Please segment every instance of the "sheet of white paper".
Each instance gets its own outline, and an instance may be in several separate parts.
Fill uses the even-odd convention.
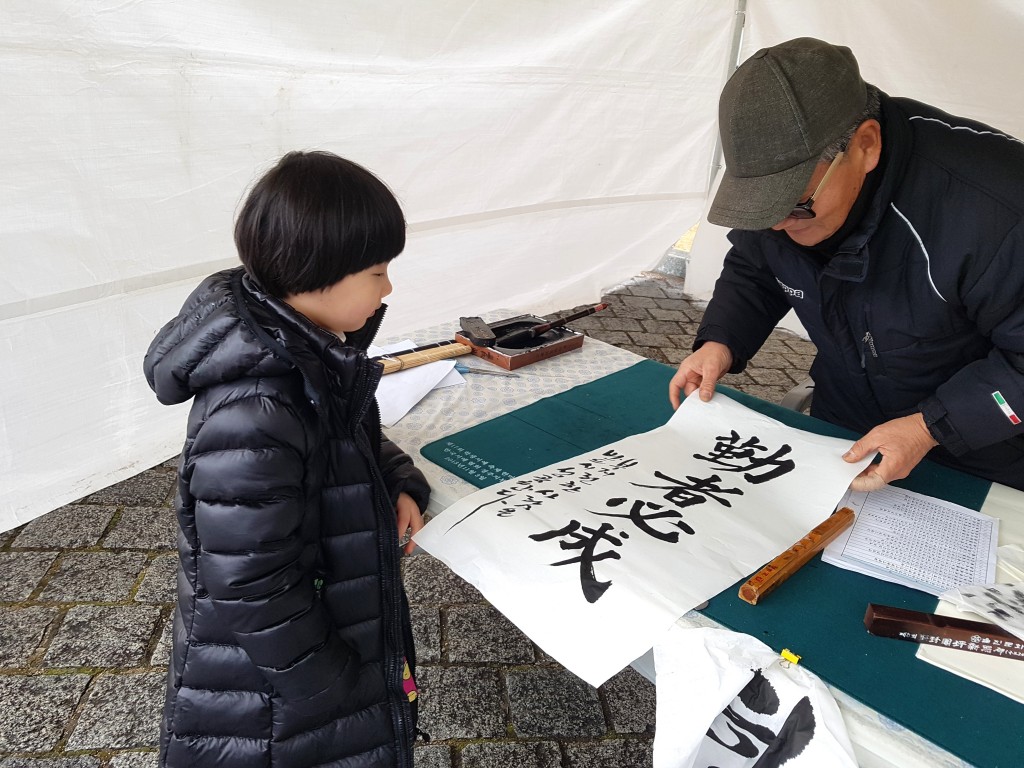
[[[917,657],[927,662],[998,692],[1024,705],[1024,662],[1016,659],[1001,658],[984,654],[929,645],[921,645],[917,651]],[[984,617],[972,612],[959,610],[944,600],[939,600],[935,614],[973,621],[985,621]]]
[[[703,404],[695,395],[687,399],[666,425],[480,491],[447,508],[414,537],[416,542],[482,591],[485,597],[553,657],[590,684],[597,686],[639,656],[683,613],[745,577],[798,540],[830,514],[853,478],[869,461],[849,465],[841,459],[850,442],[795,430],[721,396]]]
[[[653,646],[656,669],[656,729],[653,768],[687,768],[712,765],[722,768],[736,768],[762,764],[781,765],[791,768],[856,768],[857,764],[843,719],[834,698],[819,678],[799,665],[790,664],[762,642],[750,636],[722,629],[702,628],[685,629],[675,626]]]
[[[459,373],[454,370],[455,360],[441,360],[383,376],[378,386],[376,394],[383,426],[391,427],[403,417],[434,388],[440,386],[448,386],[465,381]],[[411,339],[380,347],[372,346],[368,349],[367,355],[376,356],[410,349],[416,346]],[[457,381],[451,381],[451,377],[458,377]]]
[[[980,616],[982,620],[993,623],[1024,640],[1024,582],[1005,584],[985,584],[962,586],[943,593],[939,598],[949,603],[959,610],[971,612]]]
[[[462,374],[454,368],[455,362],[452,368],[435,386],[434,389],[439,389],[441,388],[465,384],[466,380]]]
[[[1016,544],[1005,544],[997,548],[997,581],[1024,581],[1024,548]]]
[[[857,516],[854,524],[826,547],[822,556],[825,562],[887,581],[900,584],[936,595],[961,584],[990,583],[994,578],[999,524],[998,519],[947,501],[887,485],[880,490],[867,493],[850,491],[840,503],[852,508]]]

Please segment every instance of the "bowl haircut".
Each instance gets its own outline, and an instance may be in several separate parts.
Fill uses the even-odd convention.
[[[329,152],[320,151],[290,152],[256,182],[242,206],[235,225],[234,236],[238,254],[248,273],[266,293],[283,298],[296,294],[326,289],[347,276],[394,259],[405,247],[406,223],[399,203],[388,187],[366,168]]]

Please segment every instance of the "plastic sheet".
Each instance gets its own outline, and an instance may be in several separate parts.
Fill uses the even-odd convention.
[[[461,313],[476,315],[502,305],[543,313],[599,299],[600,291],[654,265],[668,246],[699,217],[714,140],[715,100],[727,56],[732,10],[729,4],[696,0],[566,0],[562,2],[323,2],[107,0],[70,4],[46,0],[7,0],[0,8],[0,85],[3,91],[0,284],[0,531],[173,456],[182,442],[185,409],[160,407],[144,385],[140,362],[150,340],[201,277],[236,262],[231,236],[232,218],[248,184],[287,150],[313,148],[332,150],[371,168],[392,187],[403,204],[411,234],[392,271],[396,289],[383,333],[395,334]]]
[[[352,158],[380,174],[401,198],[409,224],[409,245],[392,270],[396,288],[383,334],[394,335],[459,314],[477,315],[503,305],[539,314],[597,300],[604,289],[655,265],[668,246],[701,217],[716,134],[717,98],[727,69],[735,7],[715,0],[628,0],[371,2],[279,4],[265,0],[97,0],[69,5],[51,0],[6,0],[0,7],[0,86],[4,95],[4,120],[0,126],[0,207],[0,530],[7,529],[172,456],[180,447],[185,409],[159,407],[143,383],[140,361],[149,341],[202,276],[235,263],[231,221],[248,184],[287,150],[322,147]],[[1024,11],[1010,0],[885,3],[748,1],[743,53],[800,33],[851,44],[870,78],[892,93],[909,94],[1024,135],[1019,102],[1005,93],[1023,64]],[[700,266],[700,235],[691,268]]]

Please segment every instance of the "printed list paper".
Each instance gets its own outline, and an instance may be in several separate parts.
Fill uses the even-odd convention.
[[[855,524],[827,546],[822,556],[823,561],[841,567],[938,596],[946,590],[965,584],[991,583],[994,579],[998,533],[998,519],[943,500],[886,485],[880,490],[869,492],[849,492],[840,503],[853,509],[856,514]]]

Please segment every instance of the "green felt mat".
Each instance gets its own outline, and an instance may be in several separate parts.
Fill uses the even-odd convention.
[[[864,628],[863,619],[868,602],[931,612],[935,607],[934,596],[823,564],[818,556],[756,607],[737,598],[738,583],[711,600],[702,613],[729,628],[755,636],[777,651],[785,647],[803,657],[801,663],[831,684],[974,765],[1005,768],[1024,765],[1024,705],[915,658],[916,644],[871,636]],[[675,368],[645,360],[629,368],[575,388],[422,447],[422,455],[480,488],[663,425],[672,414],[666,391]],[[979,510],[988,492],[989,482],[925,461],[906,480],[894,484]],[[854,439],[855,435],[840,428],[722,386],[718,391],[753,409],[789,425],[817,433]]]

